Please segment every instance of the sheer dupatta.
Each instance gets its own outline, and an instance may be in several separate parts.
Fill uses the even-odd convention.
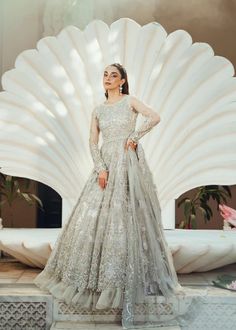
[[[207,294],[207,290],[184,288],[179,284],[178,279],[173,263],[173,258],[164,236],[163,227],[161,220],[161,210],[151,172],[148,168],[144,174],[139,164],[144,156],[142,147],[139,143],[135,152],[130,147],[127,152],[128,171],[129,193],[130,202],[129,217],[127,220],[128,252],[127,268],[122,317],[122,326],[127,329],[132,328],[142,328],[166,325],[181,325],[187,327],[201,310]]]

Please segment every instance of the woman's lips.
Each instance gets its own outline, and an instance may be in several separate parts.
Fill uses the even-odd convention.
[[[112,83],[107,82],[104,84],[109,85]]]

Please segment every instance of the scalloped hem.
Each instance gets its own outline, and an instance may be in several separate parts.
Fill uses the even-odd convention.
[[[79,307],[84,308],[91,310],[110,309],[122,309],[123,305],[123,290],[120,288],[107,288],[101,291],[97,291],[89,289],[84,288],[80,290],[77,286],[73,285],[69,285],[60,280],[53,276],[48,276],[43,274],[42,271],[34,280],[34,284],[43,290],[49,291],[54,297],[63,301],[68,305],[75,307]]]

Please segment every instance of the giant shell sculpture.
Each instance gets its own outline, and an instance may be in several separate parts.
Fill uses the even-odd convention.
[[[174,228],[174,201],[184,192],[198,186],[212,184],[232,185],[236,183],[236,84],[233,64],[224,57],[215,55],[209,44],[200,42],[193,43],[190,35],[185,30],[177,30],[168,34],[160,24],[154,22],[141,26],[130,18],[121,18],[109,26],[100,20],[94,20],[82,31],[74,26],[67,26],[57,36],[42,38],[37,44],[37,48],[24,51],[16,59],[15,68],[5,73],[1,79],[4,91],[0,93],[0,169],[2,173],[37,180],[51,187],[59,193],[63,199],[64,213],[63,218],[64,222],[73,207],[92,168],[92,159],[90,155],[88,141],[90,117],[93,107],[105,99],[102,81],[104,66],[117,61],[124,65],[127,70],[129,78],[130,92],[157,111],[162,119],[159,125],[140,140],[145,150],[146,157],[153,173],[163,214],[163,224],[165,228]],[[139,115],[137,125],[143,120]]]

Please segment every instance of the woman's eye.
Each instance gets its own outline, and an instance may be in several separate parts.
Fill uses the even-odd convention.
[[[117,76],[118,75],[114,74],[110,76],[116,78]],[[105,74],[104,73],[104,77],[107,77],[109,75]]]

